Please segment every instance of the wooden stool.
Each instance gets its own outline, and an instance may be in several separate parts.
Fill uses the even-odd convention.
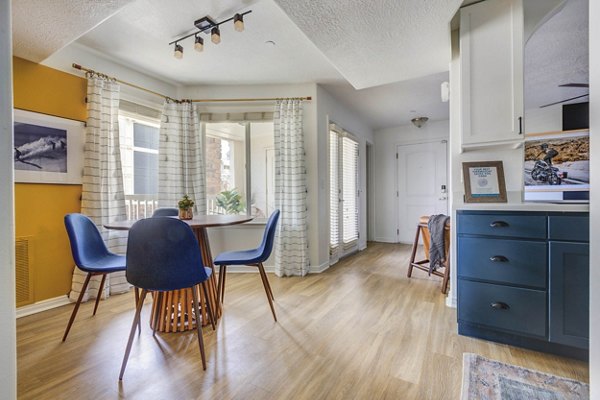
[[[428,228],[428,224],[429,216],[422,216],[419,220],[413,245],[407,276],[410,278],[414,267],[424,271],[429,272],[429,259],[424,259],[419,261],[415,261],[420,236],[422,235],[425,256],[428,257],[430,244],[430,234]],[[430,273],[443,278],[441,290],[443,294],[447,293],[450,270],[450,256],[449,252],[450,248],[450,220],[447,220],[445,227],[445,261],[443,264],[443,273],[438,270],[434,270]]]

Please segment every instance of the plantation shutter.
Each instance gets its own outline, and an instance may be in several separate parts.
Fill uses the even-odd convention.
[[[358,201],[357,197],[358,193],[358,143],[350,138],[346,136],[341,139],[342,147],[342,166],[341,170],[342,182],[342,200],[343,208],[342,212],[343,222],[343,242],[345,247],[352,245],[358,240]]]
[[[340,233],[339,228],[339,208],[340,200],[339,169],[339,158],[338,154],[339,150],[339,136],[334,130],[330,130],[329,134],[330,156],[329,162],[330,182],[330,254],[333,254],[338,250]]]

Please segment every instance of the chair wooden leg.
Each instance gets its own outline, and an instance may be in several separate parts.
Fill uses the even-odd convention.
[[[262,273],[268,289],[270,296],[273,301],[275,300],[273,294],[272,289],[269,282],[268,277],[264,268],[263,264],[261,262],[259,270],[262,269]]]
[[[196,318],[196,322],[198,338],[199,346],[202,360],[203,370],[206,370],[206,362],[204,345],[202,333],[202,325],[200,317],[199,305],[198,300],[198,294],[196,288],[192,288],[192,292],[194,304],[194,309]]]
[[[268,279],[264,270],[262,263],[258,263],[260,264],[257,264],[261,278],[263,282],[263,284],[269,303],[275,322],[277,322],[277,319],[276,314],[274,308],[273,301],[269,292],[269,286]]]
[[[208,312],[208,313],[213,330],[213,331],[216,330],[214,314],[212,306],[209,298],[209,294],[206,281],[202,283],[202,287],[203,289],[206,302],[205,306]]]
[[[139,288],[135,287],[134,286],[135,302],[136,310],[140,300]],[[141,324],[142,323],[138,324],[138,333],[141,334]]]
[[[442,283],[442,288],[441,290],[443,294],[447,294],[448,288],[449,279],[450,271],[450,260],[448,259],[447,258],[446,262],[443,280]]]
[[[155,306],[154,310],[153,323],[153,336],[155,336],[159,325],[159,320],[161,313],[161,305],[163,294],[164,296],[163,292],[155,292],[156,294],[154,301]]]
[[[99,289],[97,295],[93,312],[93,316],[97,315],[96,314],[100,299],[102,295],[104,287],[104,285],[107,274],[103,274],[102,277]]]
[[[92,273],[88,273],[85,280],[83,285],[79,296],[72,313],[64,334],[62,339],[63,343],[66,339],[73,323],[79,308],[84,295],[92,275]]]
[[[226,274],[227,265],[222,265],[220,266],[219,277],[219,284],[217,289],[217,293],[219,304],[223,304],[224,300]]]
[[[136,327],[140,322],[140,318],[141,312],[143,305],[147,292],[144,288],[141,293],[141,296],[138,302],[128,341],[119,376],[119,380],[122,380],[125,370],[130,353],[132,345],[133,339],[135,333]]]
[[[411,256],[407,273],[407,277],[411,278],[413,268],[413,264],[415,260],[417,250],[419,241],[419,239],[421,228],[419,224],[417,224],[417,228],[413,245]]]

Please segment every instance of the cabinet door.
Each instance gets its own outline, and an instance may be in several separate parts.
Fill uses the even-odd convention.
[[[519,140],[522,136],[523,84],[523,11],[522,0],[489,0],[461,9],[460,33],[462,145],[470,145]]]
[[[549,315],[550,341],[581,348],[588,348],[589,342],[589,245],[585,243],[571,243],[550,241],[550,280],[549,285],[550,311]]]

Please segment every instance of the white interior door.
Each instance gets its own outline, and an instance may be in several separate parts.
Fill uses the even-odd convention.
[[[397,147],[398,207],[398,241],[404,243],[413,243],[416,226],[421,215],[448,214],[447,199],[447,145],[445,140],[439,142],[402,145]]]

